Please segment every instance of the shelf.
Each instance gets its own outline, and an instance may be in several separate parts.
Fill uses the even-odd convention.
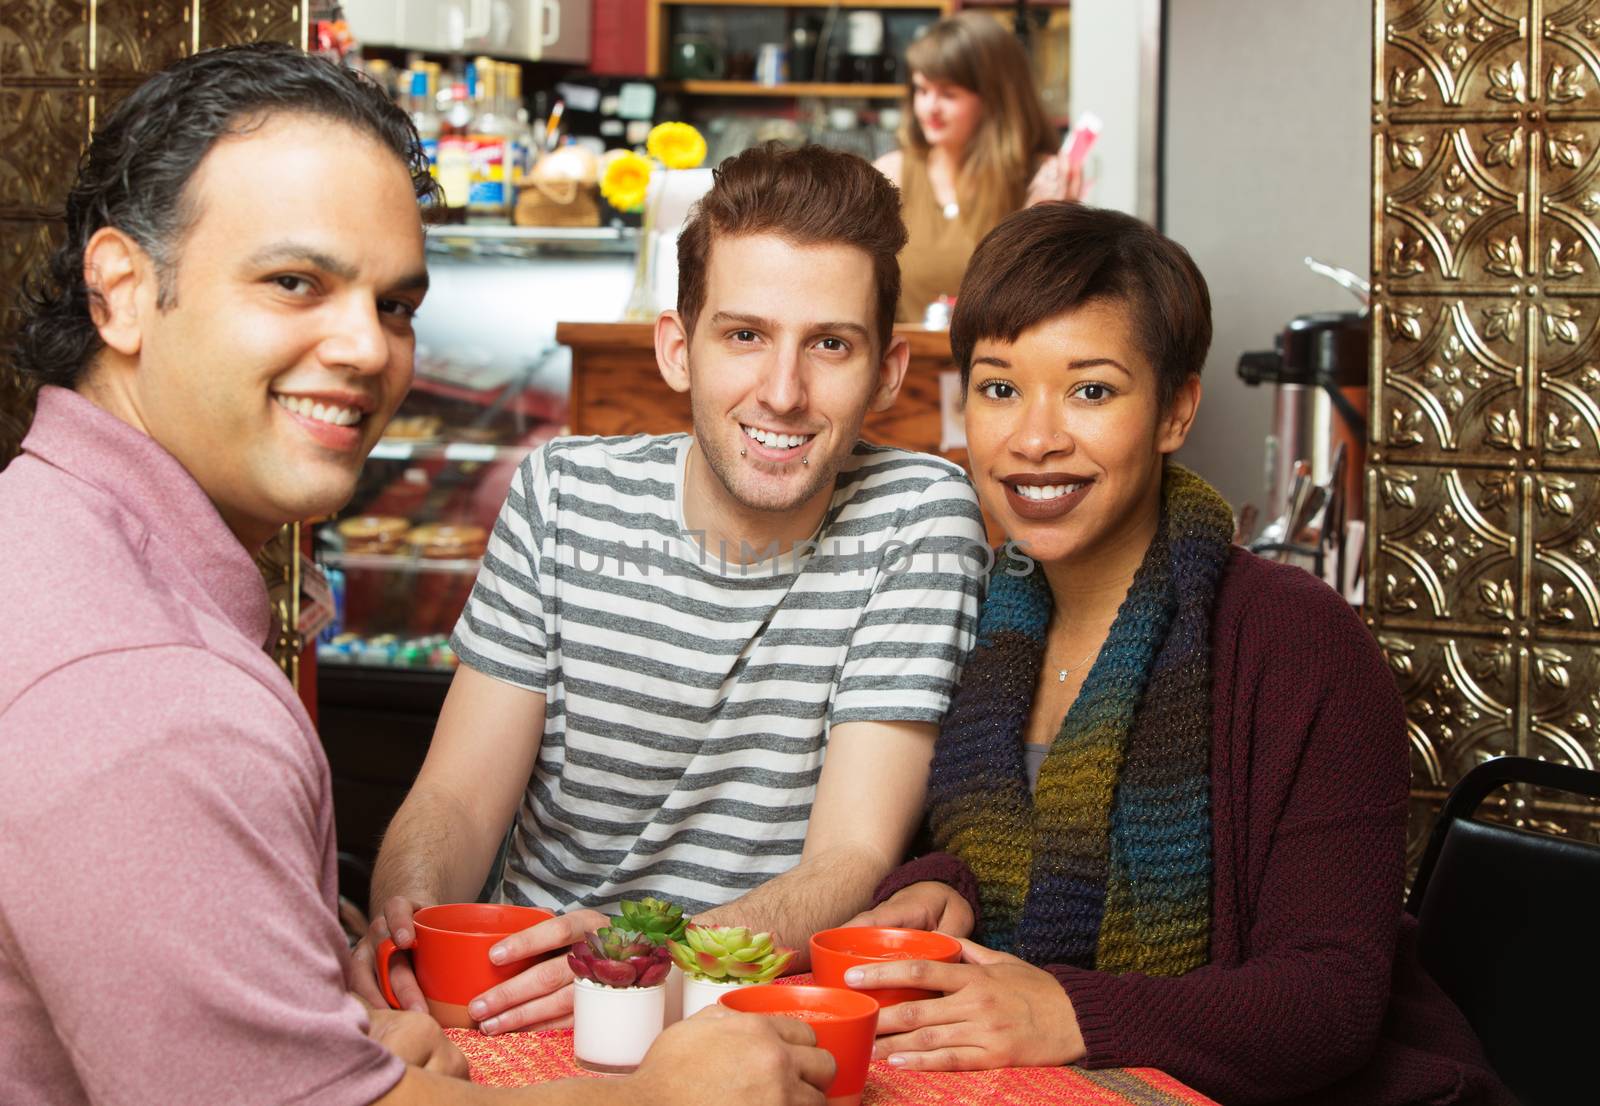
[[[711,80],[686,80],[662,84],[663,89],[693,95],[848,98],[867,99],[899,99],[905,97],[906,89],[903,84],[882,84],[791,82],[769,85],[751,81]]]
[[[425,572],[458,575],[476,575],[480,566],[479,559],[460,559],[426,558],[412,555],[352,554],[325,550],[317,556],[324,565],[335,568],[405,573]]]
[[[502,459],[522,459],[533,447],[525,445],[500,446],[468,442],[425,442],[386,438],[380,440],[368,456],[374,460],[428,460],[441,459],[453,462],[473,462],[484,463]]]
[[[434,224],[427,227],[425,241],[429,253],[478,258],[522,259],[553,254],[609,254],[635,256],[638,249],[639,229],[632,227],[552,227],[479,224],[453,225]]]

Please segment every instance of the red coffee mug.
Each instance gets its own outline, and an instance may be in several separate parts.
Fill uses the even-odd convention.
[[[735,988],[719,997],[720,1004],[735,1011],[792,1017],[805,1021],[816,1033],[817,1045],[833,1055],[837,1064],[835,1078],[825,1091],[829,1106],[857,1106],[863,1091],[874,1045],[879,1005],[865,994],[840,988],[810,985],[758,985]]]
[[[961,946],[956,939],[945,934],[918,930],[864,926],[832,929],[816,933],[809,939],[813,977],[819,985],[845,988],[844,974],[850,968],[899,960],[925,960],[956,963],[961,959]],[[882,1006],[935,997],[937,993],[924,989],[903,987],[857,990],[861,994],[871,996]]]
[[[471,1028],[475,1025],[467,1013],[467,1004],[478,995],[543,960],[566,952],[566,945],[540,955],[496,965],[489,958],[489,949],[503,938],[555,917],[543,909],[513,905],[472,903],[435,905],[418,910],[413,916],[415,944],[409,951],[413,971],[431,1014],[442,1027]],[[384,939],[377,952],[377,971],[381,989],[391,1008],[401,1008],[389,978],[390,962],[397,949],[392,939]]]

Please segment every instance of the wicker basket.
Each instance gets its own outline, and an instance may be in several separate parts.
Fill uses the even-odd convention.
[[[515,224],[521,226],[546,226],[587,227],[600,225],[600,204],[598,184],[569,181],[544,181],[525,179],[518,190],[514,216]]]

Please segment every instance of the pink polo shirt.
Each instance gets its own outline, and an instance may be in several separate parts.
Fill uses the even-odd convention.
[[[262,651],[270,623],[264,587],[253,561],[186,470],[154,441],[70,391],[45,387],[23,453],[0,476],[0,1061],[0,1101],[9,1106],[74,1103],[230,1103],[367,1104],[394,1087],[404,1064],[366,1037],[367,1015],[346,989],[347,948],[336,918],[336,867],[329,771],[318,739],[290,685]]]

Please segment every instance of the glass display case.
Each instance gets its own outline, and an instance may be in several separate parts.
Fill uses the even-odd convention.
[[[316,643],[320,668],[348,667],[448,672],[455,666],[447,638],[468,596],[494,520],[518,465],[531,449],[565,429],[571,354],[554,340],[557,319],[615,319],[628,296],[635,245],[632,231],[609,229],[437,227],[428,236],[432,287],[417,320],[417,360],[412,390],[363,469],[356,493],[344,512],[316,528],[317,557],[328,578],[336,617]]]
[[[615,322],[628,300],[636,269],[637,231],[611,228],[520,228],[464,226],[431,228],[428,245],[431,287],[416,321],[416,373],[411,391],[363,469],[355,496],[343,513],[313,527],[316,559],[328,580],[335,619],[316,642],[318,726],[333,776],[337,836],[341,853],[371,863],[380,835],[408,790],[424,757],[456,664],[447,642],[474,582],[488,536],[517,467],[532,448],[566,430],[572,353],[554,339],[558,321]]]
[[[317,548],[334,597],[336,620],[318,639],[318,665],[449,670],[455,665],[446,640],[471,587],[493,523],[517,467],[529,450],[562,429],[564,397],[531,387],[530,380],[541,363],[536,357],[521,376],[485,386],[420,372],[410,396],[367,462],[349,509],[317,530]]]

